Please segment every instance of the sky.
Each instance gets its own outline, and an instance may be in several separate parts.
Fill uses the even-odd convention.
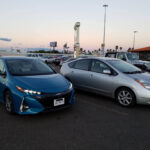
[[[0,44],[0,48],[11,48],[9,47],[18,48],[35,48],[39,47],[44,48],[48,48],[51,41],[58,41],[58,49],[62,49],[64,44],[67,42],[70,49],[73,49],[74,41],[74,29],[73,29],[75,22],[81,22],[80,31],[80,46],[84,49],[88,50],[92,50],[100,48],[103,40],[104,22],[104,7],[101,7],[105,4],[108,4],[106,22],[106,49],[113,49],[117,45],[123,47],[123,49],[127,49],[133,46],[133,31],[137,31],[136,36],[135,48],[140,48],[150,46],[150,29],[149,31],[150,23],[150,10],[149,8],[150,4],[150,0],[0,0]],[[4,38],[9,40],[1,40]]]

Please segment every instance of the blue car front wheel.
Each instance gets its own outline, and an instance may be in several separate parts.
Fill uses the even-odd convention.
[[[5,94],[5,105],[6,111],[10,113],[14,113],[14,107],[12,95],[10,91],[6,91]]]

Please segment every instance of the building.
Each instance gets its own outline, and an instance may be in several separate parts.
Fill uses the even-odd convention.
[[[131,52],[135,52],[140,56],[138,57],[142,60],[149,60],[150,62],[150,47],[144,47],[146,48],[134,49],[136,50],[131,50]]]

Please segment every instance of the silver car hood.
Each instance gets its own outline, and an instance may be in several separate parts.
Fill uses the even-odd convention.
[[[137,79],[140,81],[145,81],[145,82],[150,84],[150,74],[148,73],[138,73],[136,74],[127,74],[127,76],[131,77],[131,78],[136,80]]]

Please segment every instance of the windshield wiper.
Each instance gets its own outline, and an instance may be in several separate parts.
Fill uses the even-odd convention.
[[[122,72],[126,74],[131,74],[142,73],[142,71],[134,71],[132,72]]]

